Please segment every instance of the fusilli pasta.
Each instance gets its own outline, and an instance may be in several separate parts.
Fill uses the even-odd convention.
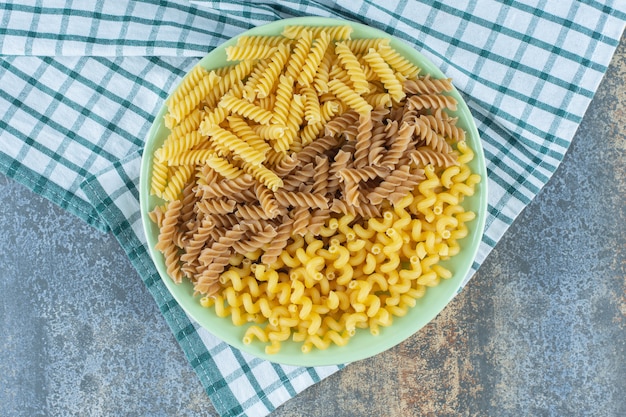
[[[171,132],[152,157],[151,193],[165,201],[149,214],[159,228],[158,250],[162,252],[168,273],[176,283],[189,278],[203,305],[212,306],[220,317],[229,316],[234,324],[257,323],[245,332],[245,344],[257,339],[267,344],[265,352],[276,353],[287,338],[302,343],[302,352],[346,344],[359,327],[368,328],[373,335],[393,323],[393,317],[403,315],[427,289],[453,273],[438,263],[458,253],[474,214],[461,206],[463,199],[473,194],[480,179],[468,166],[474,155],[454,114],[457,105],[450,80],[434,80],[392,48],[389,39],[352,39],[350,26],[320,27],[286,26],[282,36],[243,36],[226,51],[229,61],[241,61],[219,69],[194,68],[169,100],[164,122]]]

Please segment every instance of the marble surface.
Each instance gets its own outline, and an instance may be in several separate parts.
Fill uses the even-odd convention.
[[[378,356],[351,365],[304,392],[274,412],[272,417],[355,416],[579,416],[626,416],[626,294],[626,39],[624,38],[560,168],[540,194],[518,218],[466,288],[435,320],[407,341]],[[213,416],[217,415],[152,299],[113,236],[100,234],[84,223],[6,177],[0,176],[0,391],[0,416],[118,416]]]

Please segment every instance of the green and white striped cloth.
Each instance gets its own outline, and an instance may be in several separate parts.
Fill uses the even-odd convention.
[[[551,1],[547,0],[447,0],[435,1],[389,0],[383,2],[352,0],[251,1],[243,5],[236,1],[145,1],[71,2],[49,0],[0,3],[0,171],[60,205],[99,230],[112,232],[125,250],[161,310],[218,412],[223,416],[264,416],[311,384],[315,383],[342,367],[304,368],[278,365],[249,356],[221,342],[190,320],[169,294],[150,259],[141,225],[137,191],[142,147],[153,119],[169,92],[199,59],[223,41],[252,27],[281,18],[311,15],[342,18],[362,22],[405,40],[438,65],[462,93],[475,117],[487,160],[489,203],[485,234],[473,268],[474,272],[523,208],[532,200],[558,167],[610,61],[624,29],[626,2],[622,0]]]

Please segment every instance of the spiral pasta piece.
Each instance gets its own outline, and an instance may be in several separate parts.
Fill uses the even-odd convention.
[[[387,142],[387,137],[386,126],[383,124],[379,124],[372,130],[372,135],[370,149],[368,155],[368,165],[375,166],[379,166],[385,151],[386,150],[385,145]],[[398,123],[394,121],[393,123]]]
[[[252,233],[247,233],[242,240],[237,241],[233,243],[233,249],[244,256],[264,247],[266,245],[270,243],[277,234],[277,230],[267,223],[260,231]]]
[[[313,161],[317,155],[322,154],[322,153],[335,147],[339,144],[340,140],[338,137],[330,136],[325,136],[318,139],[303,147],[301,151],[296,153],[296,159],[305,165]]]
[[[377,205],[369,204],[368,202],[360,201],[358,206],[353,205],[344,200],[340,199],[334,199],[330,207],[330,211],[334,213],[341,213],[354,216],[357,215],[361,216],[365,218],[380,217],[381,213],[379,208]]]
[[[274,195],[268,187],[261,185],[257,185],[254,190],[258,200],[265,213],[268,217],[272,218],[276,217],[279,213],[279,207]]]
[[[365,75],[356,57],[350,48],[344,43],[336,43],[335,50],[337,54],[340,62],[346,70],[352,84],[354,90],[357,94],[361,95],[369,92],[369,86]]]
[[[363,96],[368,103],[374,107],[392,107],[392,103],[391,96],[387,93],[374,93],[372,94],[368,94]]]
[[[297,138],[300,129],[299,128],[304,116],[305,105],[303,97],[298,94],[293,94],[289,112],[287,116],[285,134],[274,142],[274,149],[279,152],[285,152],[292,147],[294,142]]]
[[[193,166],[184,165],[176,168],[173,175],[170,178],[168,184],[162,194],[162,198],[166,200],[171,202],[175,201],[182,191],[186,182],[192,177],[193,173]]]
[[[205,98],[206,106],[210,108],[214,108],[223,96],[244,79],[248,76],[254,67],[253,61],[245,60],[230,68],[230,70],[223,76],[221,78],[217,84],[209,93]]]
[[[277,140],[284,136],[286,130],[286,126],[274,124],[268,125],[254,125],[251,127],[254,132],[265,141]],[[266,141],[267,148],[267,152],[273,151],[271,147]]]
[[[313,34],[311,31],[304,29],[301,32],[296,42],[285,71],[285,75],[291,77],[294,81],[298,79],[299,76],[305,61],[311,48],[313,40]]]
[[[389,197],[389,195],[402,185],[408,183],[410,176],[410,171],[409,167],[405,165],[395,170],[378,186],[366,195],[370,203],[375,204],[381,204],[383,200]]]
[[[341,177],[343,180],[343,195],[347,203],[353,206],[357,207],[360,205],[361,195],[359,188],[359,181],[354,181],[349,177]]]
[[[288,116],[290,108],[292,96],[293,96],[294,78],[289,75],[280,75],[278,85],[276,91],[276,101],[273,110],[272,123],[281,126],[286,126]],[[284,134],[284,129],[282,133]]]
[[[301,136],[302,146],[307,146],[317,138],[318,138],[324,127],[324,123],[320,121],[320,122],[313,124],[308,124],[303,128],[301,132]]]
[[[326,157],[317,156],[315,162],[314,175],[313,179],[314,181],[312,191],[315,194],[322,194],[326,191],[328,184],[329,170],[330,166],[328,158]]]
[[[200,201],[196,204],[197,209],[207,215],[218,214],[225,214],[232,213],[235,209],[236,205],[236,201],[232,199],[224,198],[217,198],[213,199],[204,199]]]
[[[167,161],[170,166],[187,165],[191,166],[205,163],[208,158],[215,154],[215,149],[201,149],[199,150],[188,150],[174,156]]]
[[[272,264],[277,261],[279,255],[287,244],[290,237],[293,225],[293,219],[283,217],[277,229],[277,234],[271,242],[269,246],[265,251],[261,258],[262,262],[267,265]]]
[[[386,168],[375,166],[366,166],[361,168],[343,168],[338,171],[336,175],[343,180],[348,180],[354,182],[364,182],[375,179],[381,177],[383,178],[390,173],[391,170]]]
[[[277,202],[283,206],[304,207],[308,207],[324,209],[328,209],[328,202],[324,195],[305,192],[292,192],[279,190],[274,193]]]
[[[291,234],[304,236],[306,233],[310,218],[310,212],[308,207],[296,207],[292,213],[293,222]]]
[[[346,45],[354,54],[363,54],[367,53],[371,49],[378,49],[379,47],[390,46],[390,38],[363,38],[361,39],[356,39],[344,40],[342,43]]]
[[[236,213],[238,217],[244,220],[267,220],[272,218],[275,216],[268,215],[262,207],[257,205],[241,205],[236,208]]]
[[[397,203],[404,198],[407,197],[417,184],[421,183],[425,178],[423,169],[410,169],[408,179],[398,187],[396,187],[393,191],[388,197],[389,201],[393,204]]]
[[[249,102],[253,103],[257,97],[257,88],[260,78],[264,73],[268,66],[270,61],[267,59],[261,59],[256,65],[249,76],[246,80],[242,90],[242,98],[246,99]]]
[[[305,100],[305,113],[304,118],[309,125],[320,122],[322,120],[321,109],[318,96],[314,89],[311,87],[303,87],[301,90]]]
[[[330,79],[336,79],[340,81],[345,84],[352,89],[354,88],[353,82],[348,73],[342,66],[336,65],[338,66],[334,66],[329,75]],[[339,61],[336,62],[339,64]]]
[[[392,168],[396,166],[407,149],[408,145],[412,141],[412,137],[415,127],[412,125],[404,123],[400,128],[389,145],[389,149],[383,158],[380,164],[383,167]]]
[[[300,167],[296,170],[294,170],[289,174],[283,178],[284,186],[283,188],[288,191],[292,191],[299,190],[305,184],[310,183],[314,175],[314,168],[312,163],[308,164]]]
[[[158,237],[158,242],[156,248],[160,250],[171,244],[173,244],[176,239],[176,227],[179,221],[179,217],[183,206],[181,200],[176,200],[169,203],[166,207],[163,218],[160,233]]]
[[[361,114],[366,114],[372,111],[373,107],[352,89],[339,80],[333,78],[328,84],[329,90],[335,94],[339,99],[352,109]]]
[[[260,152],[252,147],[247,143],[233,133],[218,126],[213,126],[206,130],[211,140],[215,143],[235,153],[243,160],[253,165],[261,164],[265,160],[265,156]]]
[[[206,141],[206,137],[197,131],[192,131],[184,136],[173,141],[166,142],[160,149],[160,151],[156,156],[162,161],[166,161],[183,152],[190,149],[204,141]]]
[[[334,136],[340,134],[344,131],[350,126],[354,125],[358,122],[360,114],[356,110],[351,110],[333,118],[333,119],[325,125],[324,129],[326,136]]]
[[[455,111],[457,107],[457,102],[454,97],[442,94],[425,94],[423,95],[414,95],[410,97],[407,101],[409,105],[417,110],[428,109],[446,108]]]
[[[325,32],[329,34],[331,39],[338,41],[350,39],[353,30],[351,26],[347,25],[333,26],[319,26],[311,27],[296,25],[288,25],[283,30],[281,35],[289,39],[296,39],[301,36],[304,31],[311,31],[314,37],[319,37],[322,32]]]
[[[218,219],[231,217],[231,214],[221,215],[214,214],[216,215],[211,215],[211,221],[214,221],[216,225],[210,233],[211,239],[210,244],[203,248],[198,258],[201,268],[198,272],[204,271],[215,259],[223,254],[225,249],[229,251],[232,247],[232,243],[236,240],[237,237],[241,237],[246,233],[239,224],[227,225],[228,221],[223,222],[223,223],[217,220]],[[223,242],[220,244],[220,240]]]
[[[191,132],[198,129],[202,119],[202,113],[200,109],[196,109],[186,117],[178,124],[172,128],[170,133],[164,141],[164,145],[170,142],[174,142],[178,140],[182,137]]]
[[[276,51],[276,46],[264,44],[250,44],[246,45],[238,45],[226,47],[225,50],[228,62],[229,61],[254,60],[267,58]]]
[[[224,270],[230,259],[230,253],[233,243],[239,240],[245,232],[241,229],[234,228],[226,231],[225,235],[221,236],[213,245],[203,250],[199,258],[201,263],[207,267],[198,278],[194,286],[194,291],[201,294],[210,295],[214,294],[219,288],[212,285],[219,281],[219,276]]]
[[[415,135],[425,142],[425,144],[430,147],[434,150],[440,153],[448,153],[452,152],[452,148],[447,142],[445,138],[437,134],[437,132],[431,128],[430,123],[424,119],[420,118],[418,119],[414,119]]]
[[[339,187],[340,178],[338,174],[344,169],[349,166],[352,158],[352,153],[343,150],[339,150],[335,155],[334,160],[331,162],[329,170],[329,177],[328,184],[327,188],[329,193],[334,193]]]
[[[226,108],[222,107],[215,107],[212,111],[206,112],[204,118],[199,126],[199,130],[202,135],[208,136],[207,132],[210,127],[220,125],[227,117],[229,112]]]
[[[156,156],[154,156],[153,159],[150,194],[152,195],[161,196],[167,185],[168,175],[168,169],[167,165]]]
[[[202,222],[185,247],[185,253],[180,256],[180,260],[184,263],[189,264],[196,262],[199,255],[206,243],[210,238],[210,233],[215,225],[210,218],[204,218]]]
[[[271,111],[273,110],[276,100],[275,92],[266,97],[262,98],[258,98],[257,101],[258,106],[266,110]]]
[[[231,131],[254,149],[264,154],[270,150],[270,146],[244,119],[237,115],[232,115],[227,118],[228,124]],[[262,127],[268,127],[267,125]]]
[[[181,223],[187,225],[188,230],[192,230],[191,222],[192,222],[195,216],[194,213],[194,206],[198,199],[195,193],[195,184],[193,180],[193,176],[186,182],[182,192],[182,196],[181,199],[183,203],[183,207],[181,211]],[[193,174],[197,175],[197,171]],[[183,243],[178,246],[183,246]],[[190,233],[185,233],[188,235]]]
[[[283,186],[283,180],[280,178],[272,171],[263,165],[254,165],[248,164],[243,166],[244,170],[253,176],[255,179],[268,188],[273,191],[275,191]]]
[[[315,76],[325,54],[326,50],[329,46],[331,40],[331,36],[323,30],[315,40],[302,66],[301,72],[298,76],[297,81],[299,85],[307,87],[310,86]]]
[[[264,74],[259,79],[256,91],[257,91],[257,97],[262,98],[269,96],[272,91],[274,86],[278,80],[278,78],[284,67],[290,55],[290,47],[281,43],[277,48],[274,54],[270,57],[270,61]]]
[[[186,95],[190,93],[198,84],[203,78],[209,74],[209,73],[206,69],[199,65],[196,65],[183,80],[171,96],[167,99],[166,104],[168,107],[168,109],[171,113],[173,105],[182,101]]]
[[[327,101],[322,105],[320,113],[321,120],[318,123],[308,124],[301,130],[300,134],[303,146],[307,146],[317,138],[323,130],[325,125],[336,115],[339,110],[337,102],[333,101]]]
[[[239,220],[234,213],[222,214],[214,213],[209,216],[211,220],[215,223],[215,228],[211,231],[211,235],[214,240],[216,240],[225,233],[226,229],[229,229],[239,225],[240,218]]]
[[[425,166],[430,164],[437,167],[442,167],[446,168],[451,166],[459,164],[453,154],[445,154],[439,153],[432,149],[431,148],[423,146],[409,152],[409,155],[413,163],[418,166]]]
[[[290,45],[293,43],[293,40],[285,37],[276,36],[256,35],[249,35],[247,36],[240,36],[237,41],[237,46],[254,45],[262,45],[277,46],[281,44],[285,44]]]
[[[371,114],[364,115],[360,113],[359,117],[358,130],[356,137],[356,143],[354,157],[354,166],[357,168],[364,168],[367,164],[369,151],[371,144],[373,124],[371,118]]]
[[[232,95],[226,95],[219,101],[219,106],[224,108],[231,112],[239,114],[239,115],[255,121],[262,124],[268,124],[272,118],[272,112],[249,102],[244,99],[238,98]]]
[[[403,90],[402,85],[395,76],[394,72],[376,50],[370,49],[369,51],[363,58],[377,75],[390,95],[392,99],[399,103],[406,95]]]
[[[385,91],[383,85],[380,81],[378,76],[364,59],[362,55],[358,57],[359,62],[367,80],[370,88],[370,93],[381,93]]]
[[[272,170],[280,177],[284,177],[292,171],[299,165],[300,161],[286,154],[282,159],[275,164]]]
[[[314,78],[312,83],[314,87],[318,94],[328,93],[328,82],[330,78],[330,71],[335,57],[333,48],[328,47],[318,67]]]
[[[448,120],[438,118],[432,115],[420,115],[419,118],[421,120],[426,124],[435,132],[449,139],[453,142],[465,140],[466,135],[464,130],[454,125]]]
[[[389,65],[394,71],[401,74],[405,78],[409,79],[417,77],[421,69],[413,64],[388,45],[379,45],[376,49],[380,55]]]
[[[178,253],[178,249],[174,243],[176,236],[176,228],[178,223],[178,219],[182,208],[182,201],[176,200],[169,203],[165,211],[156,248],[162,251],[165,259],[165,263],[168,274],[174,282],[182,282],[182,273],[180,269],[180,259]]]
[[[231,180],[235,179],[245,173],[243,170],[235,166],[223,158],[214,153],[209,155],[204,162],[210,167],[224,177]]]
[[[430,77],[430,75],[425,75],[427,76],[415,78],[411,77],[403,83],[403,89],[410,94],[432,94],[450,91],[454,88],[450,79],[435,79]]]
[[[229,179],[212,182],[206,185],[199,186],[204,198],[217,198],[224,195],[235,196],[240,194],[254,185],[254,180],[250,174],[245,174],[230,180]]]
[[[171,108],[170,113],[177,123],[182,120],[194,110],[207,95],[210,90],[214,88],[220,79],[214,72],[210,72],[209,74],[203,77],[193,89],[189,93],[185,95],[183,100],[171,103]]]

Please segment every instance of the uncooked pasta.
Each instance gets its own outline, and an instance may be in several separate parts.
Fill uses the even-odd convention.
[[[225,51],[230,64],[222,68],[194,68],[167,101],[168,111],[163,122],[171,131],[152,158],[151,193],[162,200],[149,215],[159,228],[157,249],[162,252],[168,275],[177,283],[189,279],[202,304],[221,317],[230,317],[234,325],[248,325],[243,343],[265,343],[266,353],[276,353],[287,340],[301,344],[302,352],[346,345],[360,328],[377,335],[397,317],[405,314],[428,289],[454,274],[439,263],[461,251],[459,241],[469,233],[468,224],[475,216],[461,205],[464,197],[472,195],[480,178],[467,165],[475,155],[466,142],[466,132],[456,124],[456,106],[451,81],[420,74],[420,69],[394,49],[389,39],[353,39],[350,26],[308,27],[288,25],[280,36],[244,36]]]

